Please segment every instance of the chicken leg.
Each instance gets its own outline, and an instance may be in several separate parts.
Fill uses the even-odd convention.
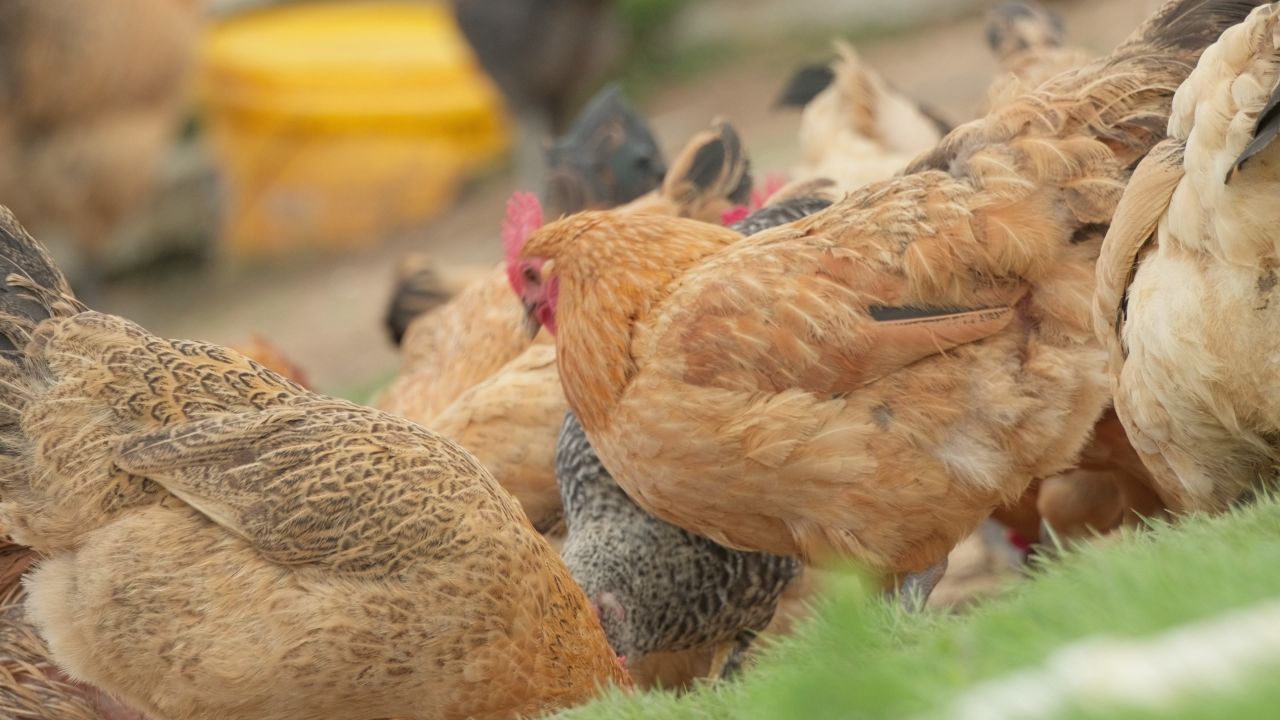
[[[904,575],[898,584],[896,592],[897,598],[902,607],[909,612],[919,612],[923,610],[933,590],[945,575],[949,561],[944,557],[940,562],[922,571]]]

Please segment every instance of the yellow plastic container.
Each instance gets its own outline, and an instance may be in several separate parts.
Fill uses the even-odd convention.
[[[303,247],[346,247],[368,245],[431,217],[452,201],[464,173],[506,149],[509,139],[498,93],[477,65],[448,8],[437,4],[397,2],[353,2],[287,6],[234,17],[211,28],[204,41],[200,84],[215,153],[229,187],[222,236],[233,257],[260,256]]]

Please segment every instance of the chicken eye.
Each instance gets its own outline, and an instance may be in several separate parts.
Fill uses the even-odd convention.
[[[523,271],[523,277],[526,282],[536,284],[540,282],[539,274],[533,267],[526,267]]]

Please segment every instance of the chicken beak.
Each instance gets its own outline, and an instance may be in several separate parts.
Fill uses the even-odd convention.
[[[541,325],[536,315],[537,305],[526,300],[522,302],[525,312],[525,318],[524,327],[530,338],[534,338],[541,329]]]

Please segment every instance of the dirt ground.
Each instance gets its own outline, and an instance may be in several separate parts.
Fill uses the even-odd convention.
[[[473,184],[453,208],[416,235],[369,251],[336,257],[297,258],[288,263],[249,271],[190,274],[170,273],[117,285],[108,292],[104,309],[131,317],[159,334],[228,343],[242,341],[252,332],[266,337],[307,370],[318,388],[359,398],[393,373],[397,359],[380,323],[394,260],[407,249],[432,253],[445,268],[473,269],[498,259],[497,231],[505,198],[513,188],[511,179],[500,173]],[[794,150],[797,115],[772,111],[770,105],[784,80],[799,63],[825,59],[829,53],[825,41],[781,43],[741,50],[732,60],[656,90],[642,104],[669,154],[715,116],[726,116],[739,129],[749,147],[760,178],[770,170],[785,169]],[[995,68],[982,39],[982,16],[971,16],[857,44],[861,52],[896,86],[932,106],[956,123],[972,118]],[[1071,0],[1053,5],[1065,17],[1069,38],[1077,44],[1103,53],[1140,22],[1150,4],[1145,0]],[[706,0],[724,5],[722,16],[733,22],[732,1]]]

